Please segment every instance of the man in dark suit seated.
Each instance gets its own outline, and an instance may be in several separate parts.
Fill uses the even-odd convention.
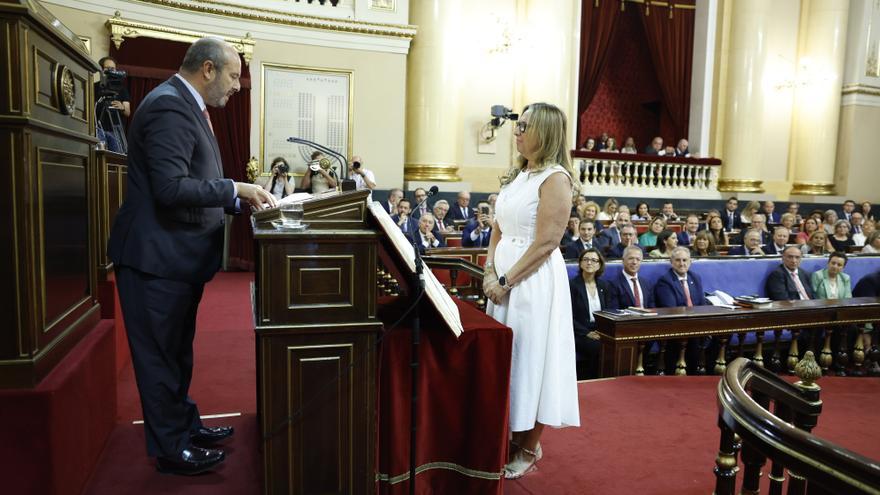
[[[763,204],[762,210],[766,218],[766,222],[772,225],[780,223],[780,214],[777,212],[775,212],[775,202],[767,200]]]
[[[622,259],[622,271],[610,281],[616,298],[616,307],[621,308],[635,307],[644,308],[654,308],[653,287],[638,276],[644,254],[640,246],[629,246],[624,249]]]
[[[406,237],[412,238],[414,234],[418,229],[419,222],[411,216],[411,201],[405,198],[401,198],[398,202],[397,207],[397,214],[392,216],[391,218],[398,226]]]
[[[436,231],[434,219],[432,213],[425,213],[419,220],[417,229],[413,235],[415,243],[421,254],[425,254],[426,249],[447,247],[443,235]]]
[[[761,235],[759,231],[752,229],[750,229],[743,234],[743,245],[731,248],[728,253],[729,256],[744,256],[748,255],[753,256],[762,256],[766,254],[761,243]]]
[[[492,229],[492,215],[489,203],[485,201],[480,201],[477,206],[477,217],[468,221],[462,232],[462,247],[488,247]]]
[[[796,246],[790,246],[785,248],[782,255],[783,263],[770,273],[765,283],[765,290],[768,298],[779,301],[792,300],[805,300],[812,299],[813,295],[809,275],[799,268],[802,258],[802,253],[800,248]]]
[[[790,231],[785,227],[779,226],[774,229],[773,234],[772,242],[767,245],[764,249],[764,252],[768,255],[781,255],[789,239]]]
[[[273,195],[259,186],[223,178],[220,154],[207,107],[222,108],[240,88],[241,60],[234,48],[218,38],[202,38],[188,48],[178,73],[151,91],[141,102],[129,127],[127,195],[116,216],[109,240],[108,254],[114,264],[117,286],[144,417],[145,436],[148,455],[157,458],[157,467],[161,472],[190,475],[208,471],[226,458],[223,449],[204,448],[232,435],[232,427],[204,427],[198,409],[189,392],[193,369],[193,343],[198,308],[205,284],[220,269],[224,232],[224,212],[237,212],[242,199],[256,209],[277,204]]]
[[[690,251],[682,245],[672,250],[670,256],[671,268],[656,283],[654,289],[654,297],[657,307],[689,307],[709,304],[705,297],[701,280],[697,274],[689,272],[691,262]]]
[[[861,278],[852,291],[854,297],[880,297],[880,271],[878,271]]]
[[[597,378],[599,373],[600,344],[596,321],[593,312],[601,310],[617,309],[617,301],[610,283],[600,278],[604,272],[605,262],[599,251],[593,247],[582,253],[578,260],[579,269],[577,276],[570,280],[570,290],[575,339],[577,374],[578,380]],[[598,303],[598,307],[592,307],[590,299],[591,293]]]
[[[667,155],[666,151],[663,146],[663,138],[658,136],[653,138],[651,144],[644,149],[643,153],[647,155],[662,156]]]
[[[632,225],[627,225],[620,230],[621,241],[616,245],[608,248],[608,258],[618,259],[623,257],[623,253],[627,247],[634,246],[640,250],[645,256],[645,250],[637,244],[636,228]]]
[[[578,259],[583,252],[588,249],[597,249],[601,252],[607,248],[606,240],[601,236],[595,236],[595,225],[591,222],[584,222],[579,225],[579,238],[567,245],[564,255],[565,259]]]
[[[397,205],[399,201],[403,198],[403,193],[402,189],[398,188],[394,188],[389,191],[387,200],[382,202],[381,204],[383,208],[389,215],[393,215],[397,213]]]
[[[683,246],[691,246],[700,227],[700,222],[699,217],[695,214],[689,214],[686,219],[685,227],[683,231],[677,234],[678,241],[678,245]]]
[[[607,254],[607,252],[611,247],[621,243],[621,238],[620,233],[623,228],[631,223],[631,218],[630,214],[624,211],[616,214],[614,223],[613,223],[599,233],[597,237],[602,243],[604,246],[604,250],[603,254]]]
[[[738,203],[738,199],[735,197],[729,197],[725,205],[725,208],[721,215],[723,222],[725,231],[729,232],[735,229],[742,229],[742,220],[740,215],[737,211]]]
[[[844,220],[851,221],[852,214],[855,209],[855,202],[852,200],[846,200],[843,205],[840,213],[839,218]]]
[[[451,207],[449,214],[452,220],[469,220],[474,217],[474,208],[469,207],[470,197],[470,193],[466,191],[460,191],[457,196],[457,203]]]

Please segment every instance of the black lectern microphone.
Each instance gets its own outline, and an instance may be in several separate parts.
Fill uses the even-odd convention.
[[[318,150],[330,155],[338,161],[341,167],[339,171],[338,175],[342,180],[341,189],[344,191],[352,190],[356,189],[356,184],[353,180],[349,178],[348,165],[347,159],[341,154],[327,147],[305,139],[294,137],[289,137],[286,141],[299,144],[304,144]]]
[[[419,210],[424,203],[432,196],[438,193],[439,191],[439,187],[435,185],[430,188],[430,189],[427,193],[425,199],[424,199],[416,205],[416,207],[411,211],[414,211]]]

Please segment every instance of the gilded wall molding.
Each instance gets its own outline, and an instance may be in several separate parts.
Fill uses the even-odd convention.
[[[459,167],[454,165],[405,164],[404,169],[404,181],[430,181],[459,182],[462,180],[458,174]]]
[[[200,32],[170,28],[163,26],[126,20],[121,17],[121,13],[117,11],[114,16],[106,21],[105,25],[110,32],[111,39],[118,50],[126,38],[147,37],[182,42],[190,44],[210,34]],[[248,65],[252,57],[255,43],[248,32],[244,38],[223,37],[224,40],[231,44],[236,51],[241,54],[246,64]]]
[[[795,182],[792,187],[791,194],[794,195],[835,195],[835,184],[831,183],[817,182]]]
[[[880,96],[880,87],[876,86],[867,85],[861,84],[855,83],[857,84],[848,84],[843,86],[842,91],[842,95],[854,94],[858,94],[872,96]]]
[[[718,191],[725,192],[748,192],[761,193],[765,192],[762,186],[762,180],[750,179],[719,179],[718,184]]]
[[[416,36],[417,27],[412,25],[390,24],[357,21],[299,14],[277,10],[254,7],[249,7],[213,0],[136,0],[137,2],[199,13],[211,14],[251,21],[333,31],[339,32],[403,38],[410,40]]]

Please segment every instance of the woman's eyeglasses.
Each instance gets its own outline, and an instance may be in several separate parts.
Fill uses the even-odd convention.
[[[595,258],[586,258],[586,257],[581,260],[582,263],[594,264],[598,264],[600,263],[599,259]]]
[[[522,121],[517,121],[515,125],[516,126],[516,130],[521,134],[525,133],[528,127],[528,122]]]

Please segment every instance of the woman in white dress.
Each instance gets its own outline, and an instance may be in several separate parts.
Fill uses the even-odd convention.
[[[509,463],[504,467],[506,478],[517,478],[535,469],[535,464],[542,456],[539,440],[545,424],[554,427],[579,426],[578,398],[572,313],[567,272],[558,244],[568,220],[572,196],[576,192],[567,142],[566,117],[557,107],[542,102],[527,106],[514,130],[519,156],[516,163],[501,180],[502,188],[496,203],[496,214],[489,245],[483,289],[490,300],[486,313],[513,329],[510,398],[510,427],[512,435]]]

